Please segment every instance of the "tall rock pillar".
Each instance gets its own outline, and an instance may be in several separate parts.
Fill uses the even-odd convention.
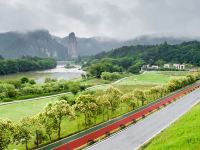
[[[77,50],[77,42],[76,37],[74,32],[73,32],[71,33],[70,33],[68,37],[69,37],[68,42],[68,56],[71,58],[77,58],[78,57]]]

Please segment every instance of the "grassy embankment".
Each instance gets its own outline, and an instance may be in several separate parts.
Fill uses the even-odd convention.
[[[199,150],[200,148],[200,103],[195,106],[188,112],[179,119],[168,128],[166,129],[148,143],[141,148],[141,150],[166,150],[164,149],[171,150]]]

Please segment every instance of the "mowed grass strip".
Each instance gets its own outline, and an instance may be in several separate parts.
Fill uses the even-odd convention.
[[[38,100],[28,101],[24,102],[16,103],[5,105],[0,106],[0,118],[5,118],[10,119],[15,121],[19,121],[22,117],[32,116],[42,111],[43,109],[48,103],[56,101],[58,98],[58,96],[54,96],[56,97],[47,98],[43,98]]]
[[[124,79],[119,82],[114,83],[110,85],[111,84],[105,84],[97,87],[91,90],[105,90],[111,86],[111,85],[118,88],[123,92],[129,92],[137,88],[147,89],[157,85],[162,85],[167,83],[170,79],[183,77],[183,76],[187,74],[189,72],[183,71],[150,71],[146,72],[142,73],[144,74],[133,75]]]
[[[123,92],[129,92],[137,88],[142,89],[147,89],[157,85],[159,85],[167,83],[170,79],[175,77],[177,76],[179,77],[185,74],[186,74],[186,72],[172,71],[166,71],[168,72],[160,71],[152,71],[148,72],[143,73],[145,74],[133,75],[119,82],[113,84],[111,85],[118,88]],[[28,116],[32,116],[42,111],[43,109],[48,103],[56,101],[59,97],[51,97],[47,98],[43,98],[39,100],[23,102],[0,106],[0,118],[5,118],[17,121],[22,118]],[[103,84],[105,85],[98,86],[92,89],[100,94],[105,90],[111,86],[110,84]],[[92,79],[92,81],[89,80],[88,82],[101,82],[97,80],[99,79]],[[176,76],[173,75],[177,74],[176,75]]]
[[[148,143],[141,148],[141,150],[200,150],[200,103],[195,106],[188,112],[174,123],[168,128],[166,129]]]

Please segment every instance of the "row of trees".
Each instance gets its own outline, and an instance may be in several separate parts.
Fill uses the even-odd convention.
[[[79,83],[80,82],[75,82],[63,80],[59,80],[59,81],[52,79],[46,79],[44,84],[35,84],[35,81],[27,78],[25,77],[24,77],[19,80],[12,80],[5,82],[0,82],[0,101],[11,101],[17,98],[24,97],[22,98],[27,98],[37,96],[42,96],[40,95],[59,93],[68,91],[73,93],[74,94],[78,93],[80,91],[85,90],[86,86]]]
[[[0,59],[0,75],[4,75],[13,73],[24,72],[30,71],[41,70],[55,68],[57,64],[55,59],[49,58],[44,58],[24,56],[24,57],[17,59]]]
[[[116,72],[111,73],[109,72],[103,72],[102,71],[101,76],[102,79],[111,81],[116,80],[122,77],[122,75],[120,73]]]
[[[37,147],[43,142],[49,140],[47,139],[51,140],[51,137],[52,133],[56,132],[58,136],[58,138],[60,138],[61,128],[61,123],[64,118],[70,118],[70,119],[74,118],[74,111],[72,107],[65,101],[59,101],[54,104],[50,104],[45,107],[44,111],[33,117],[26,117],[21,120],[17,123],[16,122],[12,122],[9,120],[5,120],[1,119],[0,122],[0,149],[4,149],[7,148],[10,143],[19,144],[25,145],[26,149],[28,149],[28,144],[30,141],[34,141],[34,143]]]
[[[23,118],[19,123],[17,123],[7,120],[0,120],[0,149],[5,149],[11,143],[18,144],[20,143],[25,145],[28,150],[28,143],[33,141],[37,148],[40,144],[54,140],[57,134],[57,139],[61,138],[63,120],[67,120],[76,119],[76,121],[83,120],[83,125],[86,127],[97,123],[97,118],[102,118],[102,122],[116,116],[116,112],[124,106],[126,106],[127,111],[133,110],[137,107],[144,105],[149,102],[164,96],[169,93],[173,91],[195,82],[200,76],[196,74],[197,75],[189,75],[180,79],[173,79],[167,85],[153,87],[147,90],[136,89],[131,92],[125,94],[116,88],[112,87],[107,89],[105,92],[98,96],[91,92],[86,92],[76,97],[73,101],[68,98],[70,97],[64,96],[60,97],[60,100],[55,103],[51,103],[46,106],[43,111],[35,116]],[[80,118],[84,117],[84,119]],[[65,125],[65,129],[67,128]]]
[[[167,62],[167,63],[171,62],[172,63],[189,63],[196,66],[200,66],[200,51],[199,53],[200,42],[198,41],[189,41],[191,42],[186,42],[180,43],[182,44],[171,45],[166,42],[160,44],[154,45],[143,45],[129,46],[125,46],[107,52],[103,52],[95,56],[96,59],[113,58],[117,59],[122,58],[127,58],[125,57],[133,58],[137,59],[138,58],[142,59],[145,63],[151,64],[155,64],[159,65]]]

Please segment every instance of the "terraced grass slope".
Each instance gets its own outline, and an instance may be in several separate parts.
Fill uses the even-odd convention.
[[[162,132],[148,143],[141,148],[143,150],[190,150],[199,150],[200,148],[200,103],[195,106],[187,113],[169,127]]]

